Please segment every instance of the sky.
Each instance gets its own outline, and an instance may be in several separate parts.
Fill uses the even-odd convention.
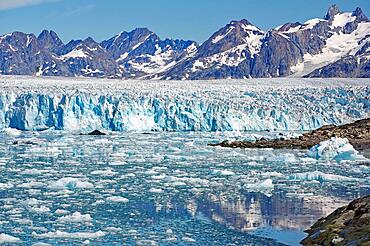
[[[83,39],[90,36],[99,42],[109,38],[122,31],[129,31],[138,27],[147,27],[162,38],[187,39],[202,43],[217,30],[233,20],[246,19],[263,30],[267,30],[288,22],[304,22],[309,19],[316,18],[322,18],[326,13],[329,6],[336,3],[342,11],[352,11],[357,7],[361,7],[366,15],[370,17],[370,0],[339,0],[335,1],[329,0],[0,0],[0,35],[16,31],[39,34],[43,29],[53,30],[57,32],[61,39],[65,42],[75,39]]]

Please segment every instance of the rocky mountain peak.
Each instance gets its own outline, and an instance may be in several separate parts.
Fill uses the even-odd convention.
[[[354,12],[353,10],[352,16],[356,16],[356,20],[359,22],[368,22],[369,20],[365,14],[363,12],[361,8],[357,7],[355,10]]]
[[[99,45],[93,38],[89,37],[87,38],[84,40],[83,39],[83,44],[87,45],[88,46],[95,46]]]
[[[43,30],[39,35],[37,38],[38,42],[39,42],[40,46],[53,51],[58,48],[64,45],[62,41],[54,31],[50,30]]]
[[[140,39],[144,40],[150,37],[154,39],[158,39],[158,37],[155,33],[151,31],[147,28],[137,28],[135,29],[128,34],[134,38],[138,38],[140,41]]]
[[[342,13],[341,12],[338,6],[339,5],[334,4],[335,5],[330,6],[326,15],[324,18],[329,21],[333,21],[335,15],[340,14],[338,13]]]

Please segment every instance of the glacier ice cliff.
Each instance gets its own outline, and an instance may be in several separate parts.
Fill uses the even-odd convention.
[[[151,130],[180,131],[286,130],[311,130],[326,124],[339,124],[370,116],[370,81],[365,79],[265,79],[239,80],[203,81],[129,81],[68,78],[53,78],[13,77],[2,76],[0,80],[0,129],[13,128],[21,130],[40,130],[51,129],[71,131],[86,131],[94,129],[102,129],[114,131],[147,131]]]

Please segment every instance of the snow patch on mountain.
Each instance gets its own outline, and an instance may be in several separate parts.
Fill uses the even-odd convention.
[[[309,53],[304,54],[303,60],[303,64],[297,64],[290,68],[296,77],[300,77],[309,73],[319,68],[334,62],[338,60],[347,55],[352,55],[356,53],[367,41],[366,37],[370,35],[370,22],[362,22],[364,23],[359,23],[357,29],[350,33],[346,34],[341,31],[337,32],[332,31],[332,36],[326,40],[326,43],[321,52],[313,55]],[[335,25],[343,24],[344,22],[339,23],[339,22]],[[342,16],[344,14],[337,14]]]
[[[304,23],[303,30],[306,30],[314,28],[318,23],[322,22],[326,22],[327,20],[315,18],[316,19],[313,19],[309,20]]]
[[[217,43],[230,33],[231,33],[231,31],[235,28],[234,26],[230,26],[227,31],[226,33],[221,34],[217,36],[213,39],[212,38],[212,42],[213,44]]]
[[[348,23],[353,22],[356,18],[356,16],[353,16],[352,13],[340,13],[336,15],[335,14],[332,24],[333,27],[343,27]]]
[[[85,53],[82,49],[75,49],[70,52],[66,54],[61,56],[60,58],[63,60],[66,60],[72,58],[92,58],[90,57],[89,56],[89,55]]]

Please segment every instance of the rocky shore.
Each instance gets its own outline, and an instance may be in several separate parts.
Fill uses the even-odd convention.
[[[304,134],[298,138],[286,139],[275,139],[271,140],[261,139],[254,142],[240,141],[236,141],[232,142],[224,141],[220,143],[212,144],[208,144],[211,146],[215,146],[239,148],[290,148],[307,149],[333,137],[347,138],[352,146],[357,150],[361,152],[366,156],[370,156],[370,118],[356,121],[352,123],[339,126],[331,125],[327,125],[320,128]]]
[[[304,245],[370,245],[370,195],[365,197],[354,200],[346,206],[339,208],[325,218],[322,218],[306,231],[308,235],[305,239],[300,242]]]

